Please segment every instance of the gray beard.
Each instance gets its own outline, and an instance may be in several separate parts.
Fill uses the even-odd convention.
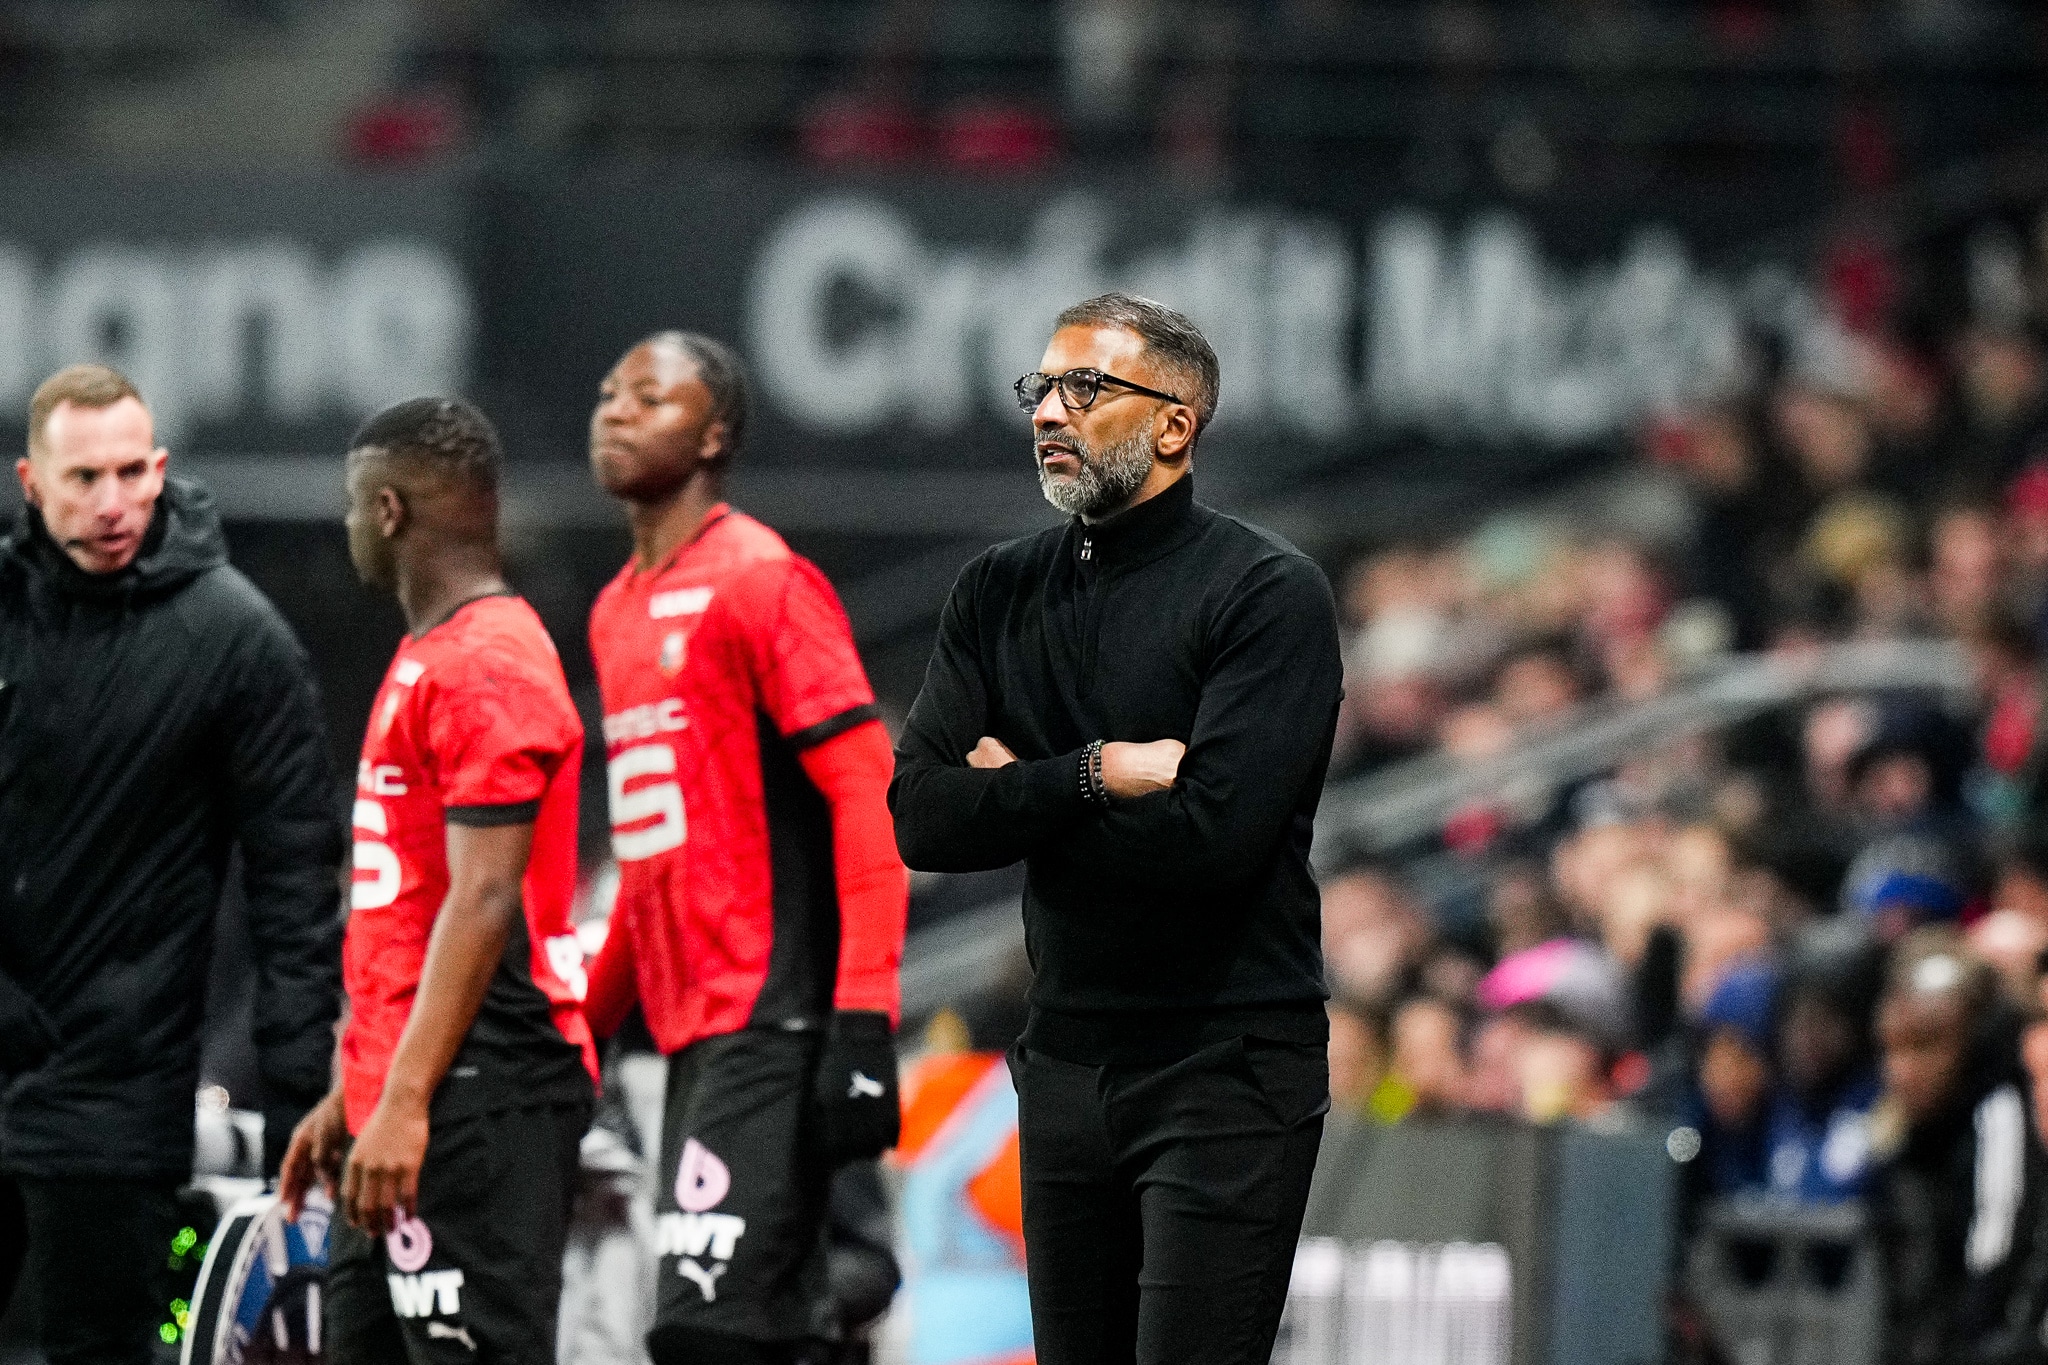
[[[1071,482],[1056,482],[1041,460],[1038,467],[1042,493],[1050,504],[1066,515],[1093,518],[1104,516],[1121,509],[1137,493],[1152,469],[1155,457],[1149,430],[1140,429],[1124,440],[1096,453],[1071,437],[1080,471]]]

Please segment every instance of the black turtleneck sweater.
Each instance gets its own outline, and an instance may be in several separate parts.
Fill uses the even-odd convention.
[[[964,568],[946,605],[935,652],[902,736],[890,796],[900,850],[911,868],[965,873],[1027,862],[1024,921],[1034,975],[1025,1044],[1060,1059],[1089,1064],[1168,1060],[1236,1035],[1315,1043],[1326,1037],[1318,893],[1307,864],[1311,833],[1342,692],[1339,640],[1330,588],[1316,564],[1276,536],[1196,503],[1187,476],[1166,491],[1101,524],[1072,523],[994,547]],[[1146,742],[1168,737],[1188,746],[1172,790],[1095,807],[1079,783],[1080,750],[1091,740]],[[1020,760],[998,770],[969,769],[964,758],[984,734],[1002,741]]]

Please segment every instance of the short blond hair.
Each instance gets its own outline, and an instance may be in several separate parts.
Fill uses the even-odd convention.
[[[105,409],[131,396],[141,403],[141,396],[131,379],[112,367],[96,363],[81,363],[65,367],[44,380],[35,391],[30,401],[27,428],[27,445],[31,457],[38,451],[49,419],[57,407],[66,402],[93,409]]]

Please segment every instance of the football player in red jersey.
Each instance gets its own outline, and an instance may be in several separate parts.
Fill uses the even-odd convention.
[[[793,1360],[805,1340],[832,1336],[822,1234],[833,1168],[893,1146],[900,1122],[893,1034],[908,888],[885,801],[894,760],[842,608],[825,577],[770,530],[720,500],[725,475],[744,433],[748,399],[740,363],[722,344],[689,333],[661,333],[632,348],[604,380],[590,430],[596,480],[627,505],[636,552],[592,608],[591,639],[602,695],[619,893],[610,934],[591,969],[590,1021],[608,1033],[638,998],[655,1041],[670,1060],[661,1161],[657,1319],[647,1343],[656,1365],[765,1365]]]
[[[353,890],[342,964],[349,1010],[338,1047],[335,1087],[295,1131],[281,1174],[281,1197],[294,1210],[315,1178],[334,1190],[346,1221],[332,1230],[322,1333],[329,1362],[553,1361],[562,1259],[581,1139],[593,1108],[594,1048],[579,1005],[584,975],[571,924],[582,729],[552,643],[535,612],[504,583],[497,544],[498,437],[483,414],[459,400],[419,398],[386,410],[357,432],[347,462],[349,552],[366,583],[395,592],[409,625],[372,708],[357,781]]]

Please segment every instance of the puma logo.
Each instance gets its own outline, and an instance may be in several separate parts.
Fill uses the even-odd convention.
[[[451,1325],[438,1321],[430,1321],[427,1325],[427,1335],[431,1338],[450,1339],[458,1341],[473,1353],[477,1351],[477,1345],[465,1327]]]
[[[678,1274],[690,1280],[697,1285],[706,1303],[715,1302],[717,1293],[716,1282],[728,1268],[725,1264],[714,1264],[708,1271],[694,1260],[686,1257],[678,1260],[677,1266]]]
[[[886,1089],[882,1082],[869,1077],[857,1069],[852,1074],[847,1098],[852,1099],[865,1097],[878,1099],[885,1097]]]

